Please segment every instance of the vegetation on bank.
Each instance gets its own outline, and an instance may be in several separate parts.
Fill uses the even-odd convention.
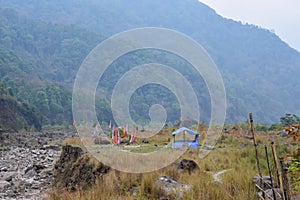
[[[103,176],[95,185],[91,185],[88,189],[84,190],[69,191],[65,190],[54,190],[49,193],[49,199],[115,199],[119,197],[127,199],[158,199],[163,196],[175,197],[175,193],[170,195],[160,188],[154,181],[161,176],[169,176],[174,178],[181,183],[191,186],[190,189],[182,193],[182,199],[236,199],[243,200],[256,198],[256,190],[254,184],[250,181],[254,176],[258,174],[254,148],[252,140],[246,137],[242,134],[223,134],[213,151],[203,159],[198,158],[198,150],[189,149],[183,156],[178,159],[178,162],[183,159],[190,159],[195,161],[201,169],[190,174],[186,172],[179,172],[174,164],[154,172],[142,174],[133,174],[121,172],[113,170],[108,174]],[[292,152],[298,147],[291,145],[289,138],[277,136],[277,132],[271,131],[257,134],[258,147],[263,175],[268,175],[268,171],[264,148],[265,145],[270,145],[271,140],[275,142],[278,157],[282,157],[288,153]],[[300,166],[294,161],[290,168],[291,185],[293,190],[293,194],[299,193],[299,178]],[[214,182],[212,176],[215,173],[226,169],[230,170],[221,175],[221,182]],[[69,144],[74,143],[79,146],[81,143],[73,139],[66,142]],[[166,138],[168,135],[166,132],[156,137]],[[275,175],[274,163],[271,163],[272,173]],[[156,138],[154,143],[150,141],[152,145],[158,142]],[[271,157],[271,151],[269,156]]]
[[[158,199],[163,196],[169,196],[171,199],[178,194],[167,194],[160,186],[155,183],[157,179],[162,176],[169,176],[174,178],[181,183],[189,185],[190,189],[182,193],[182,199],[251,199],[256,199],[256,189],[251,179],[258,174],[256,157],[250,132],[248,123],[243,123],[234,125],[226,124],[223,134],[219,139],[215,147],[205,158],[200,159],[198,155],[199,149],[189,149],[175,162],[178,162],[183,159],[189,159],[195,161],[201,170],[195,171],[190,174],[186,172],[180,172],[175,165],[170,165],[164,168],[150,173],[138,174],[133,174],[121,172],[114,170],[104,176],[95,184],[84,190],[79,189],[75,191],[71,191],[55,189],[49,193],[50,199],[115,199],[119,197],[127,199]],[[258,122],[255,127],[255,131],[262,174],[268,177],[269,173],[265,150],[265,146],[270,147],[272,141],[274,142],[278,158],[283,158],[287,155],[293,155],[288,158],[290,180],[293,195],[300,193],[300,172],[299,155],[295,152],[299,151],[299,143],[287,136],[282,134],[287,126],[293,125],[299,122],[299,116],[292,114],[287,114],[280,119],[281,123],[264,128]],[[148,150],[152,145],[152,150],[172,141],[170,134],[174,128],[169,128],[166,126],[162,131],[153,137],[147,139],[147,144],[144,144],[142,139],[137,139],[137,145],[142,147],[139,151],[133,150],[133,152],[140,153]],[[83,146],[81,140],[72,138],[74,139],[67,139],[64,144],[79,146]],[[213,181],[212,175],[223,170],[229,170],[220,176],[221,180],[220,182]],[[276,178],[276,172],[275,163],[270,159],[272,175]],[[268,151],[269,159],[273,156],[271,151]],[[296,130],[298,134],[300,130]],[[201,124],[202,129],[204,124]]]

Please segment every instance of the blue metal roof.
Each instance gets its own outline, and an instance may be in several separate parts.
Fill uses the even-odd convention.
[[[177,130],[173,132],[172,131],[172,136],[176,135],[184,131],[186,131],[190,134],[192,135],[196,135],[199,133],[196,133],[189,129],[185,127],[182,127]]]

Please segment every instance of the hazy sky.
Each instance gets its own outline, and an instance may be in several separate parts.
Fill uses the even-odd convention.
[[[270,30],[274,30],[278,36],[292,47],[296,49],[300,52],[300,0],[199,0],[214,9],[217,13],[227,18],[230,18],[238,21],[247,22],[251,24],[255,24]]]

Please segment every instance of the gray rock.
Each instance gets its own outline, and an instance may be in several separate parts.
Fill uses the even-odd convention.
[[[26,174],[35,167],[31,166],[29,167],[27,167],[24,172]]]
[[[242,143],[238,146],[243,147],[249,146],[249,144],[247,143]]]
[[[48,156],[46,160],[50,161],[51,162],[55,161],[54,160],[53,158],[49,157]]]
[[[8,170],[8,168],[6,167],[2,167],[0,171],[5,172],[9,171]]]
[[[270,189],[271,184],[271,180],[270,176],[262,176],[262,181],[263,179],[262,183],[261,180],[260,176],[256,176],[252,178],[252,182],[258,185],[265,190]],[[273,187],[278,187],[278,185],[274,179],[274,177],[272,181],[273,183]]]
[[[162,177],[158,178],[156,182],[158,183],[167,184],[177,184],[178,183],[177,180],[171,177],[165,176],[160,176]]]
[[[283,137],[287,136],[288,133],[283,131],[282,131],[277,134],[281,137]]]
[[[26,184],[31,185],[36,184],[36,181],[32,178],[28,179],[25,181]]]
[[[33,177],[33,176],[37,175],[37,173],[35,169],[33,167],[31,170],[27,171],[26,175],[29,177]]]
[[[6,190],[10,185],[10,183],[6,181],[0,181],[0,190]]]
[[[194,161],[192,160],[184,159],[178,163],[174,163],[177,167],[179,171],[188,171],[190,173],[198,169],[199,169],[199,168],[198,164]]]
[[[10,182],[12,181],[17,174],[18,173],[13,172],[8,174],[7,174],[5,178],[4,179],[5,181]]]
[[[273,190],[272,189],[267,189],[265,192],[265,198],[263,199],[268,200],[272,200],[274,199],[273,195],[273,191],[274,190],[276,197],[277,200],[280,200],[281,199],[281,195],[280,190],[279,188],[273,188]],[[263,192],[258,192],[258,196],[262,198],[263,198]]]
[[[293,199],[296,200],[300,200],[300,194],[297,194],[293,196]]]
[[[168,194],[175,193],[177,193],[179,196],[183,194],[183,191],[189,190],[191,186],[179,183],[176,179],[175,179],[171,177],[167,176],[160,176],[155,182],[155,184],[159,186],[162,189]]]
[[[37,150],[33,150],[31,151],[33,154],[40,155],[40,152]]]
[[[213,146],[205,144],[203,147],[203,149],[210,150],[214,150],[216,148]]]
[[[47,168],[47,166],[40,164],[34,164],[33,167],[36,171],[38,173],[39,173],[43,170]]]
[[[40,133],[9,133],[4,137],[4,141],[0,141],[0,143],[7,145],[6,151],[0,151],[0,199],[6,199],[10,200],[15,199],[43,199],[42,196],[50,187],[53,182],[53,178],[52,169],[55,161],[58,157],[60,153],[60,146],[50,146],[44,145],[52,138],[57,141],[62,141],[63,138],[73,136],[62,133],[46,133],[48,134]],[[36,145],[37,142],[41,143],[43,145]]]

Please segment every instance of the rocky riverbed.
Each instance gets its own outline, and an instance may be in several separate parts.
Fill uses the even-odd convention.
[[[72,137],[76,137],[76,135],[72,133],[55,132],[53,133],[0,133],[0,146],[1,150],[0,153],[0,199],[43,199],[47,191],[53,183],[53,174],[52,169],[61,152],[61,148],[60,145],[63,139]]]

